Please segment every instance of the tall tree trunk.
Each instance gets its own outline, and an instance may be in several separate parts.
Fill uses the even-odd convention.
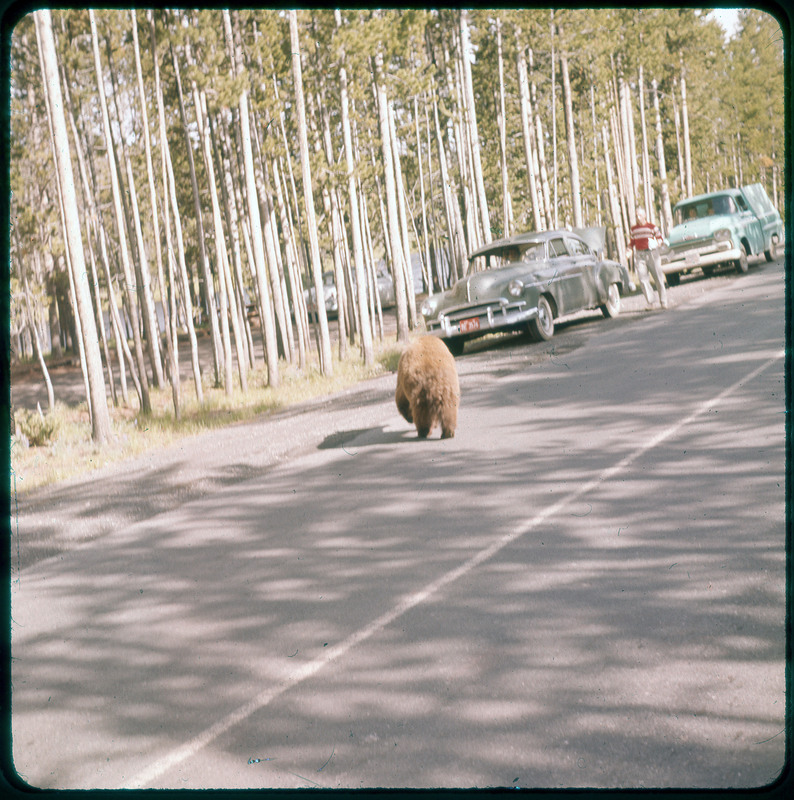
[[[375,57],[375,75],[382,146],[387,205],[388,231],[394,262],[394,277],[397,308],[397,340],[401,342],[407,341],[409,334],[404,259],[400,228],[390,130],[388,101],[383,78],[383,63],[382,56],[379,51]]]
[[[422,219],[423,236],[422,241],[424,245],[424,261],[426,265],[428,276],[427,292],[429,297],[433,295],[433,280],[430,253],[430,244],[428,234],[425,196],[424,171],[422,153],[422,146],[419,123],[418,102],[417,95],[414,98],[414,117],[417,147],[417,158],[419,169],[420,203]]]
[[[166,239],[168,248],[168,264],[169,272],[172,276],[171,289],[171,311],[175,314],[175,301],[178,283],[182,288],[185,321],[191,349],[191,362],[198,405],[203,404],[203,390],[198,353],[198,346],[194,323],[189,278],[186,266],[181,224],[176,196],[176,190],[167,136],[163,96],[157,51],[155,22],[153,12],[148,11],[155,80],[155,93],[157,101],[162,176],[163,182]],[[179,395],[179,362],[178,341],[175,317],[171,321],[173,345],[171,371],[172,388],[175,395]],[[168,219],[168,211],[169,203],[173,212],[176,237],[179,278],[173,281],[174,259],[170,241],[170,227]],[[175,407],[175,414],[178,418],[180,414]],[[179,400],[175,397],[175,404]]]
[[[578,159],[576,147],[572,102],[572,97],[567,57],[563,48],[560,53],[560,63],[563,91],[563,96],[567,137],[572,206],[573,210],[573,225],[577,228],[583,227]],[[564,38],[561,27],[558,31],[561,39]]]
[[[141,108],[141,115],[147,172],[156,264],[165,326],[167,356],[170,362],[175,344],[172,340],[172,330],[167,299],[161,247],[159,216],[155,183],[148,115],[140,54],[137,17],[135,9],[130,10],[131,17],[138,91]],[[178,416],[179,392],[172,387],[175,416]],[[162,365],[157,373],[158,385],[162,386]],[[156,328],[159,342],[159,327]],[[153,59],[157,56],[153,53]],[[178,385],[178,374],[176,378]]]
[[[667,174],[662,133],[661,119],[656,79],[653,79],[652,84],[653,105],[655,113],[656,139],[656,154],[659,168],[660,186],[662,209],[662,218],[664,233],[668,235],[673,226],[672,214],[667,179]]]
[[[405,200],[405,191],[394,118],[393,104],[387,103],[388,112],[389,132],[394,170],[395,187],[400,224],[400,234],[402,246],[409,328],[414,329],[417,323],[412,255],[408,224],[408,212]]]
[[[464,83],[464,87],[466,94],[466,109],[471,145],[473,153],[473,165],[475,182],[482,227],[483,244],[492,240],[488,209],[481,164],[480,146],[476,116],[469,50],[470,44],[469,37],[467,12],[464,8],[460,13],[460,32],[462,48],[462,60]]]
[[[86,239],[90,263],[96,315],[104,359],[108,377],[108,385],[114,406],[118,406],[110,355],[105,327],[102,317],[102,307],[97,274],[95,254],[92,243],[92,238],[98,238],[98,217],[94,197],[93,185],[90,181],[83,153],[83,138],[77,128],[65,70],[62,64],[63,90],[66,115],[72,131],[86,212],[89,230]]]
[[[612,225],[612,230],[618,255],[618,260],[622,263],[626,263],[626,239],[621,220],[621,211],[618,196],[618,190],[614,182],[609,151],[609,142],[606,124],[602,124],[602,133],[604,158],[610,206],[610,214]]]
[[[554,224],[551,202],[551,196],[546,163],[543,129],[537,99],[535,80],[531,80],[530,85],[531,108],[534,112],[535,134],[535,141],[537,148],[538,164],[543,202],[543,207],[547,228],[552,228]],[[534,73],[533,50],[529,48],[529,66],[530,74]]]
[[[681,69],[680,86],[682,106],[681,110],[683,127],[683,139],[686,181],[686,192],[688,197],[693,196],[694,192],[692,170],[691,150],[686,89],[686,71],[683,58],[680,54],[680,63]]]
[[[204,119],[204,112],[195,82],[193,88],[198,130],[203,146],[203,155],[210,191],[219,291],[221,331],[224,354],[224,389],[227,396],[233,395],[233,372],[231,342],[229,327],[229,316],[232,319],[239,374],[243,392],[247,391],[247,362],[241,350],[242,344],[242,335],[233,292],[229,290],[230,282],[228,256],[217,191],[210,139],[209,122]]]
[[[504,71],[502,45],[502,26],[500,18],[497,14],[496,24],[499,84],[499,120],[500,164],[503,204],[502,212],[503,216],[503,238],[511,235],[513,227],[511,216],[510,189],[508,177],[507,162],[507,149],[505,103]]]
[[[131,218],[137,241],[138,258],[136,271],[142,280],[139,287],[142,300],[143,327],[146,339],[150,362],[154,371],[156,385],[161,389],[164,385],[164,380],[162,363],[159,346],[159,329],[151,287],[151,279],[142,232],[133,172],[131,163],[128,156],[125,163],[126,168],[131,206]]]
[[[644,80],[644,73],[642,64],[640,64],[638,70],[638,90],[639,100],[642,147],[641,153],[645,206],[647,210],[649,219],[652,219],[653,199],[652,177],[650,169],[650,164],[646,128]]]
[[[206,252],[204,228],[202,218],[202,210],[193,154],[192,143],[189,133],[189,125],[184,100],[180,70],[175,50],[171,44],[170,48],[176,81],[177,95],[184,136],[195,211],[197,246],[203,284],[203,301],[208,314],[211,336],[215,385],[221,386],[221,372],[224,368],[224,360],[222,337],[218,327],[218,313],[215,300],[214,283]]]
[[[299,140],[305,209],[310,248],[310,259],[320,333],[319,353],[321,374],[329,376],[333,374],[331,347],[326,309],[323,300],[324,296],[321,259],[318,241],[309,153],[306,114],[303,87],[300,43],[296,10],[288,11],[289,21],[293,76]]]
[[[93,11],[89,9],[96,74],[105,135],[109,171],[119,238],[119,248],[125,279],[126,292],[132,328],[136,362],[140,384],[141,411],[147,415],[151,413],[148,380],[141,338],[135,289],[134,271],[131,264],[125,229],[125,217],[122,206],[121,191],[117,172],[114,146],[103,82],[103,77],[100,59],[96,21]]]
[[[352,235],[353,251],[360,322],[361,350],[364,366],[369,367],[374,363],[373,335],[367,300],[367,285],[355,175],[355,165],[350,124],[347,79],[344,54],[342,54],[340,69],[340,81],[342,124],[347,174],[347,184],[349,207],[349,222]],[[337,30],[341,29],[341,15],[338,9],[334,11]]]
[[[593,168],[595,181],[597,204],[597,216],[596,221],[598,226],[602,226],[602,208],[601,193],[598,164],[598,136],[596,124],[595,104],[594,93],[594,87],[591,82],[590,91],[590,103],[593,134]]]
[[[254,252],[257,283],[259,292],[261,320],[263,330],[269,387],[276,388],[280,383],[276,334],[273,316],[273,308],[266,278],[266,265],[261,222],[254,171],[253,151],[248,102],[248,89],[242,89],[239,99],[239,111],[240,129],[247,197],[250,233]],[[240,74],[242,70],[242,56],[240,44],[233,39],[231,17],[228,11],[224,9],[223,14],[225,32],[228,46],[234,56],[235,74]]]
[[[448,235],[451,245],[451,261],[453,281],[457,280],[464,274],[467,263],[467,253],[465,236],[457,198],[457,191],[448,168],[445,148],[439,120],[437,99],[434,91],[433,98],[434,122],[441,175],[441,186],[444,193],[445,205],[447,215]]]
[[[527,171],[527,181],[529,185],[529,199],[532,206],[532,216],[534,223],[534,229],[538,231],[543,230],[543,221],[541,217],[541,207],[538,190],[538,182],[536,173],[532,146],[534,141],[532,121],[532,108],[529,97],[529,77],[527,73],[527,65],[522,39],[521,28],[515,28],[518,77],[518,94],[521,112],[521,129],[524,145],[524,161]]]
[[[86,270],[77,209],[77,199],[74,193],[74,179],[66,125],[63,113],[63,102],[58,76],[57,59],[50,11],[44,8],[33,15],[38,36],[43,68],[43,81],[47,91],[52,128],[55,162],[60,184],[65,221],[65,236],[73,262],[72,266],[79,278],[75,283],[75,302],[84,325],[86,368],[89,387],[88,397],[91,407],[92,438],[98,444],[103,444],[111,438],[111,426],[97,333],[94,320],[89,287],[82,277],[86,275]]]
[[[681,142],[681,125],[679,109],[676,97],[676,93],[678,86],[678,79],[673,77],[673,89],[671,96],[673,104],[674,120],[676,136],[677,159],[678,163],[679,183],[681,195],[687,196],[686,183],[686,171],[684,165],[684,160]]]
[[[23,281],[25,301],[29,325],[31,330],[35,351],[42,373],[44,379],[47,392],[48,402],[48,410],[53,410],[55,401],[53,386],[43,354],[39,335],[32,304],[30,288],[26,274]]]

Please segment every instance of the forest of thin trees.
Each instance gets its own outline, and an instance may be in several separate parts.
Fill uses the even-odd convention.
[[[20,19],[12,31],[10,58],[10,342],[15,357],[37,359],[46,377],[49,351],[79,354],[94,441],[111,438],[109,404],[129,404],[149,414],[152,388],[170,392],[176,419],[187,391],[201,404],[206,386],[245,393],[259,352],[264,354],[265,382],[276,387],[284,364],[332,373],[334,357],[372,362],[385,328],[374,273],[383,259],[395,285],[398,342],[419,325],[412,262],[421,264],[422,292],[442,292],[465,271],[468,253],[490,240],[530,230],[603,226],[612,257],[628,264],[624,245],[637,205],[644,205],[667,234],[676,201],[701,192],[761,181],[782,213],[784,140],[783,37],[776,18],[755,9],[740,10],[738,31],[730,38],[702,9],[477,9],[237,10],[41,10]],[[323,274],[332,272],[339,300],[338,318],[329,322],[322,301],[315,316],[308,310],[305,289],[323,298]],[[197,331],[212,343],[211,374],[201,374]],[[192,379],[180,382],[179,341],[190,343]]]

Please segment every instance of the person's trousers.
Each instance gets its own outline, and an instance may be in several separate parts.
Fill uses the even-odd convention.
[[[664,275],[661,265],[661,258],[658,250],[635,250],[638,276],[644,295],[649,305],[652,301],[651,290],[649,276],[653,279],[658,293],[660,302],[664,308],[667,304],[667,298]]]

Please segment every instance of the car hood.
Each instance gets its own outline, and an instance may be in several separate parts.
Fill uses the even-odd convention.
[[[466,303],[474,303],[499,297],[505,295],[507,286],[511,280],[518,279],[524,282],[535,280],[533,268],[527,264],[523,263],[486,270],[474,273],[456,282],[445,297],[445,305],[454,305]]]
[[[693,220],[689,220],[673,228],[667,238],[670,246],[688,241],[709,238],[718,230],[727,227],[731,229],[734,215],[714,215]]]

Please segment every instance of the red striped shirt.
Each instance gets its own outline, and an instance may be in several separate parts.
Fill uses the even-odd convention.
[[[660,230],[655,224],[646,221],[644,224],[637,223],[630,228],[630,245],[636,250],[645,250],[649,249],[648,245],[649,239],[655,238],[659,244],[663,244],[663,238]]]

